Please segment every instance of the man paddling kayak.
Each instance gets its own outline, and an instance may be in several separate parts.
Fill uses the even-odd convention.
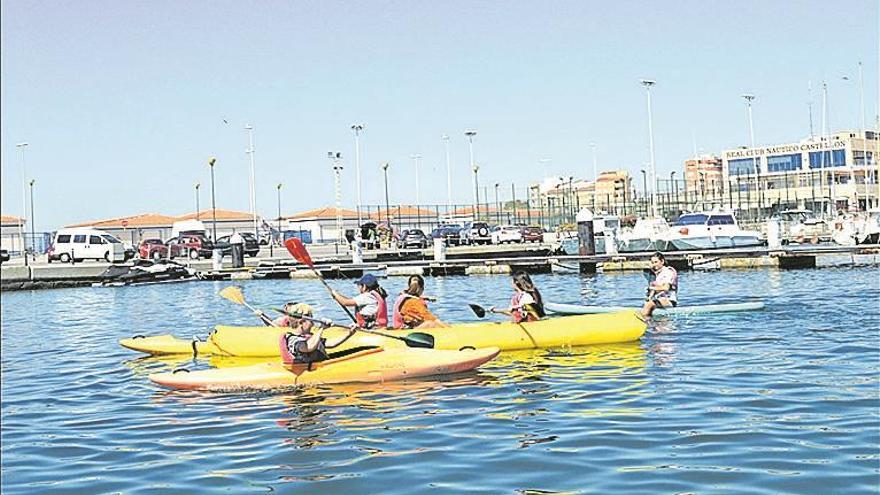
[[[665,257],[662,253],[657,252],[650,258],[651,272],[651,278],[648,285],[646,299],[642,309],[642,316],[651,316],[654,310],[659,307],[673,307],[677,306],[678,273],[673,267],[667,265]]]
[[[352,326],[347,334],[330,343],[322,336],[325,326],[321,324],[315,333],[311,333],[314,325],[312,321],[295,317],[299,315],[311,317],[313,313],[312,309],[308,304],[301,303],[283,308],[289,313],[288,317],[291,324],[291,331],[281,335],[279,339],[279,346],[282,359],[285,364],[301,363],[306,364],[325,360],[329,357],[326,349],[339,346],[355,333],[356,327]]]

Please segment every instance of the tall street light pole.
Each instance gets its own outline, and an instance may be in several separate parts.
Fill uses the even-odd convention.
[[[337,245],[342,244],[343,234],[343,224],[341,210],[341,179],[340,175],[343,169],[341,164],[342,154],[339,152],[331,152],[326,153],[331,162],[334,175],[335,200],[336,208],[336,218],[337,240]],[[356,230],[356,232],[359,230],[360,224]]]
[[[463,134],[468,138],[469,144],[470,163],[474,176],[473,175],[474,191],[474,197],[473,206],[474,220],[476,220],[477,209],[479,196],[478,191],[478,184],[477,177],[478,167],[475,163],[474,159],[473,144],[473,139],[477,132],[477,130],[469,129]]]
[[[761,203],[760,170],[760,159],[753,154],[758,153],[755,149],[755,144],[752,109],[752,102],[756,97],[752,94],[742,94],[741,96],[747,103],[747,108],[749,127],[750,141],[750,145],[752,149],[753,156],[752,159],[755,172],[756,196],[758,199],[758,210],[760,215]]]
[[[388,175],[387,171],[390,165],[390,162],[383,162],[382,166],[384,177],[384,184],[385,202],[386,208],[385,212],[386,222],[389,228],[391,227],[390,214],[390,207],[388,185]]]
[[[640,82],[646,89],[647,95],[648,119],[649,141],[650,156],[651,202],[652,214],[655,218],[658,216],[655,197],[656,181],[655,154],[654,149],[653,126],[652,120],[651,87],[656,84],[656,81],[647,79],[641,79]]]
[[[211,182],[211,190],[212,212],[213,222],[212,220],[213,239],[216,243],[217,238],[216,221],[216,213],[215,190],[214,167],[216,162],[216,158],[212,157],[208,160],[208,164],[210,168]]]
[[[830,199],[828,207],[828,212],[832,217],[836,212],[835,189],[835,184],[833,155],[831,151],[830,140],[827,127],[827,83],[823,81],[823,96],[822,119],[822,138],[825,142],[824,147],[828,149],[822,149],[822,159],[821,163],[823,172],[823,179],[827,168],[830,172],[830,180],[829,191]],[[826,155],[828,158],[826,162]]]
[[[22,255],[24,256],[25,267],[28,263],[25,246],[24,222],[27,215],[26,202],[27,189],[26,186],[25,150],[28,146],[28,142],[22,142],[15,145],[20,150],[21,154],[22,184],[22,215],[19,222],[20,243]]]
[[[595,142],[591,142],[590,145],[592,149],[593,159],[593,181],[594,185],[593,204],[593,209],[595,212],[596,199],[595,188],[598,181],[598,167],[597,150],[597,146]]]
[[[420,198],[420,192],[419,169],[419,162],[423,155],[417,154],[413,154],[409,157],[414,161],[415,170],[416,192],[416,205],[421,205]]]
[[[30,192],[31,228],[32,239],[31,242],[31,253],[35,262],[36,260],[35,226],[34,219],[34,189],[35,179],[29,180]]]
[[[496,223],[500,223],[501,210],[500,206],[499,197],[499,193],[498,189],[500,184],[499,183],[495,183],[494,188],[495,195],[496,211]]]
[[[196,215],[196,220],[200,220],[200,193],[199,195],[200,187],[200,183],[196,181],[195,186],[195,193]]]
[[[640,171],[643,176],[643,189],[644,199],[647,199],[647,174],[646,170],[642,169],[640,169]],[[646,204],[646,215],[647,213],[647,202]],[[595,188],[594,190],[594,196],[595,194]]]
[[[360,153],[359,138],[360,133],[364,130],[365,124],[361,123],[357,123],[350,126],[355,135],[356,168],[356,190],[358,225],[359,229],[362,222],[361,213],[362,206],[361,191]]]
[[[446,163],[447,175],[447,211],[451,208],[452,201],[451,200],[451,169],[450,164],[449,141],[449,135],[444,134],[440,137],[444,142]]]
[[[678,209],[678,192],[677,185],[675,181],[675,179],[676,171],[671,171],[670,174],[671,191],[673,192],[675,200],[676,209]]]
[[[254,155],[253,134],[253,128],[250,124],[246,124],[244,128],[248,132],[249,146],[247,152],[249,154],[250,162],[250,196],[251,200],[250,204],[253,221],[254,234],[259,240],[258,224],[257,219],[256,206],[255,175]]]

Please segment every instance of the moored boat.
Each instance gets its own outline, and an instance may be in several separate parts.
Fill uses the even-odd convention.
[[[497,348],[465,349],[459,351],[426,349],[363,347],[331,354],[331,359],[315,363],[286,365],[279,361],[261,363],[248,366],[217,368],[195,371],[180,370],[148,375],[149,380],[160,385],[175,389],[219,391],[252,390],[262,390],[300,386],[346,383],[373,383],[445,375],[472,370],[496,357],[501,351]]]
[[[661,218],[645,218],[637,220],[635,226],[631,229],[624,229],[619,236],[618,251],[623,252],[633,252],[662,251],[667,249],[668,245],[667,236],[668,238],[670,228],[665,219]]]
[[[720,211],[706,211],[708,212],[687,213],[680,216],[672,225],[667,239],[671,250],[698,250],[758,246],[763,244],[758,231],[747,231],[740,229],[733,213]]]

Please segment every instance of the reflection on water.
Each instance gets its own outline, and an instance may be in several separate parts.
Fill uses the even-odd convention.
[[[688,493],[876,493],[878,474],[878,338],[880,283],[873,268],[794,271],[766,270],[683,273],[681,299],[692,305],[763,297],[768,309],[750,313],[659,316],[639,343],[510,352],[474,372],[444,378],[392,383],[301,388],[264,393],[208,393],[164,390],[149,383],[146,374],[183,367],[238,366],[254,362],[240,359],[142,358],[118,346],[115,340],[136,333],[205,334],[215,323],[253,324],[253,314],[216,296],[223,283],[2,293],[2,311],[2,493],[392,493]],[[640,306],[644,293],[644,277],[638,273],[583,276],[540,275],[533,277],[547,300],[588,304]],[[505,304],[509,298],[509,277],[428,277],[426,292],[441,298],[431,308],[449,322],[474,319],[465,303]],[[322,316],[345,319],[316,281],[279,280],[244,283],[248,300],[266,308],[291,299],[320,303]],[[388,279],[382,283],[393,295],[406,280]],[[343,292],[352,293],[350,281],[329,282]]]

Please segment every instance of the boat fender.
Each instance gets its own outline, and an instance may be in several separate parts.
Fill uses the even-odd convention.
[[[184,368],[176,368],[172,373],[172,374],[176,374],[180,372],[189,372],[189,370]]]
[[[459,351],[470,350],[475,350],[477,349],[473,346],[467,345],[459,348]]]

